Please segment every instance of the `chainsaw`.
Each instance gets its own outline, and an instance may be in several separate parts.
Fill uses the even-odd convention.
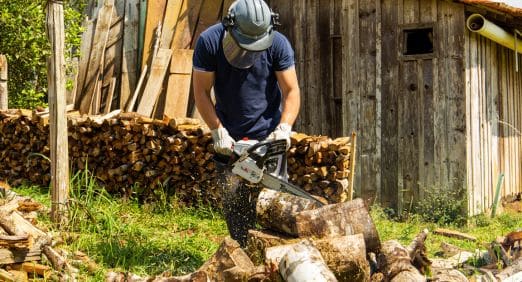
[[[288,193],[314,201],[320,206],[325,205],[303,189],[291,183],[286,180],[286,155],[287,145],[286,140],[280,140],[264,141],[260,142],[256,140],[240,140],[234,144],[233,150],[234,154],[232,165],[232,172],[251,183],[260,183],[270,189]]]

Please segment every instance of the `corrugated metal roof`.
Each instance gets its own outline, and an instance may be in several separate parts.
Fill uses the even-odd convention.
[[[460,0],[459,2],[466,4],[471,4],[483,6],[501,12],[517,17],[522,17],[522,8],[518,7],[515,7],[503,2],[504,1],[482,0]]]

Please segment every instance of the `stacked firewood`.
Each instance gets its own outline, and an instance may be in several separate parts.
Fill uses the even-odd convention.
[[[71,255],[53,245],[58,242],[48,233],[36,226],[37,213],[45,211],[42,205],[27,197],[22,197],[11,191],[5,182],[0,182],[0,281],[36,281],[74,281],[78,271],[77,267],[88,265],[93,268],[97,268],[96,264],[81,252]],[[44,255],[49,263],[41,262]]]
[[[204,200],[214,203],[219,203],[220,196],[214,185],[215,167],[212,159],[214,154],[212,140],[208,130],[195,119],[179,118],[159,120],[144,117],[135,113],[121,113],[117,111],[104,116],[82,116],[74,112],[68,113],[69,149],[71,175],[79,171],[88,170],[108,191],[127,194],[136,193],[135,188],[141,188],[139,196],[147,197],[154,194],[153,190],[159,187],[176,194],[179,198],[190,202]],[[353,160],[351,151],[355,150],[355,136],[333,140],[326,137],[295,134],[289,156],[291,181],[302,186],[313,194],[324,198],[331,203],[345,201],[350,195]],[[0,177],[15,185],[24,179],[40,185],[48,185],[50,180],[50,171],[48,135],[49,130],[47,114],[31,111],[12,110],[0,112]]]

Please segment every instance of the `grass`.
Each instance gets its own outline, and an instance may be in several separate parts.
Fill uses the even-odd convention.
[[[224,221],[220,212],[211,208],[202,206],[197,208],[180,206],[176,200],[163,196],[153,204],[143,204],[134,199],[124,199],[112,197],[95,185],[95,180],[86,172],[73,176],[71,187],[70,222],[60,233],[65,243],[58,247],[71,252],[83,251],[101,267],[96,273],[90,273],[85,269],[80,269],[81,281],[102,281],[106,272],[110,270],[131,272],[142,276],[157,275],[167,271],[176,276],[194,271],[214,253],[222,240],[228,234]],[[432,230],[438,227],[450,228],[476,236],[479,240],[474,242],[449,238],[433,234],[428,235],[427,246],[430,258],[436,256],[441,242],[451,243],[469,251],[484,249],[484,243],[489,243],[497,237],[522,227],[522,213],[505,213],[493,219],[482,216],[471,218],[465,226],[435,224],[423,221],[421,217],[413,215],[404,221],[391,220],[382,208],[375,206],[370,211],[382,241],[395,239],[407,245],[419,231],[425,228]],[[49,189],[26,186],[13,189],[20,194],[30,196],[48,207],[50,203]],[[41,224],[52,231],[52,227],[46,215],[42,214],[40,220]]]
[[[65,243],[57,247],[72,252],[83,251],[101,267],[96,273],[90,273],[85,269],[80,269],[80,281],[103,281],[105,273],[109,270],[122,271],[129,271],[141,276],[157,275],[167,271],[175,275],[185,274],[193,271],[206,261],[217,249],[222,240],[227,234],[226,226],[220,212],[208,207],[195,208],[180,206],[174,199],[152,204],[142,204],[134,199],[114,198],[95,185],[93,180],[86,172],[74,176],[71,187],[71,201],[69,209],[69,224],[60,231]],[[50,204],[49,189],[26,186],[12,189],[20,194],[30,196],[48,207]],[[41,214],[40,223],[50,230],[54,231],[47,215]]]

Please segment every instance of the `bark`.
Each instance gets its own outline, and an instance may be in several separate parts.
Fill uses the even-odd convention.
[[[239,244],[234,240],[228,237],[227,237],[213,256],[198,269],[206,273],[211,281],[224,281],[223,273],[226,270],[234,267],[238,267],[246,272],[253,272],[255,267],[254,265],[248,256],[241,248]]]
[[[279,264],[279,271],[284,280],[288,282],[313,281],[326,281],[330,282],[337,281],[335,276],[327,266],[320,252],[308,241],[303,241],[299,243],[291,245],[287,245],[286,251]]]
[[[378,233],[374,224],[366,208],[362,199],[356,199],[352,201],[338,204],[328,205],[317,209],[305,211],[298,213],[296,217],[296,224],[299,237],[318,237],[316,238],[333,237],[363,233],[367,251],[378,253],[380,248],[380,241]]]
[[[281,261],[288,251],[297,245],[308,244],[312,245],[319,251],[328,267],[340,281],[368,281],[370,276],[370,267],[366,257],[366,251],[364,240],[362,234],[353,235],[329,238],[317,239],[309,239],[290,244],[271,247],[266,249],[265,256],[267,264],[271,264],[280,265]]]
[[[299,212],[316,208],[318,207],[313,201],[299,197],[286,193],[279,192],[268,189],[263,189],[259,195],[256,207],[257,217],[258,223],[263,227],[271,230],[281,232],[293,236],[297,236],[298,234],[296,223],[296,214]]]
[[[390,240],[383,243],[378,259],[379,264],[384,270],[383,272],[390,282],[415,281],[426,281],[425,277],[412,265],[409,251],[398,242],[394,240]]]

